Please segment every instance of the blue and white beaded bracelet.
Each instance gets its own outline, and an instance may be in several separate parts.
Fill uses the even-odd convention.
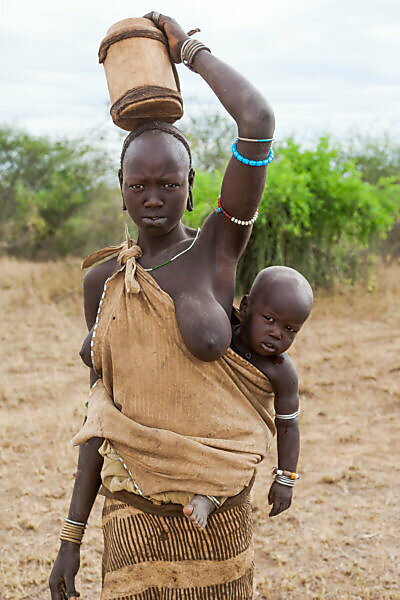
[[[232,145],[232,152],[235,158],[244,165],[261,167],[269,164],[274,158],[274,153],[271,147],[268,155],[266,159],[260,160],[252,160],[245,157],[238,152],[237,147],[237,140],[235,140]]]

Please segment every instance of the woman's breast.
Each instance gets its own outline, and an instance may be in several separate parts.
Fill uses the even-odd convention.
[[[85,365],[91,368],[93,368],[90,349],[91,351],[91,343],[93,332],[93,327],[92,327],[85,339],[83,343],[80,351],[79,354],[81,358]]]
[[[195,357],[203,361],[213,361],[224,355],[231,342],[231,326],[230,321],[224,309],[211,293],[196,293],[180,294],[175,300],[176,319],[180,333],[187,348]]]

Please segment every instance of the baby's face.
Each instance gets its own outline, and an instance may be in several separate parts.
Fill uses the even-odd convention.
[[[278,294],[270,293],[264,296],[260,294],[255,298],[249,298],[247,309],[242,327],[245,327],[247,340],[254,353],[264,356],[276,356],[285,352],[292,344],[298,332],[307,318],[309,313],[302,301],[289,293],[282,293]]]

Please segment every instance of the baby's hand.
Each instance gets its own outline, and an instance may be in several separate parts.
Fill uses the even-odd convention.
[[[271,486],[268,496],[268,504],[272,504],[273,506],[269,514],[269,517],[273,517],[286,510],[290,507],[292,499],[293,488],[288,486],[282,485],[274,481]]]

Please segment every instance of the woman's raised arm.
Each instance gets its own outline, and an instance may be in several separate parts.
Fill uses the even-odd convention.
[[[239,137],[250,139],[269,139],[273,137],[275,121],[273,111],[259,92],[242,76],[222,61],[205,51],[200,51],[195,57],[193,63],[195,69],[205,79],[229,113],[237,123]],[[249,221],[254,217],[264,190],[267,172],[267,165],[259,166],[252,166],[242,163],[232,154],[227,166],[222,183],[220,202],[224,212],[240,221]],[[217,253],[230,259],[237,259],[244,249],[250,236],[251,228],[233,222],[226,216],[217,220]],[[253,161],[265,161],[270,152],[271,142],[249,142],[238,140],[237,150],[241,156]]]
[[[200,49],[195,53],[191,63],[192,68],[206,81],[237,125],[239,137],[255,140],[272,138],[274,132],[275,122],[273,110],[257,89],[243,76],[205,49]],[[243,163],[232,155],[224,176],[221,193],[221,203],[226,213],[242,221],[248,221],[253,217],[260,202],[265,185],[267,166],[251,166]],[[221,252],[232,258],[237,258],[247,242],[251,228],[231,222],[228,218],[218,220],[218,228],[217,245],[222,244]],[[163,15],[154,19],[154,13],[150,13],[145,17],[152,18],[167,36],[172,60],[177,63],[181,62],[181,49],[184,42],[189,38],[175,20]],[[253,161],[265,161],[269,154],[271,146],[271,142],[248,142],[239,140],[236,147],[239,154]]]

